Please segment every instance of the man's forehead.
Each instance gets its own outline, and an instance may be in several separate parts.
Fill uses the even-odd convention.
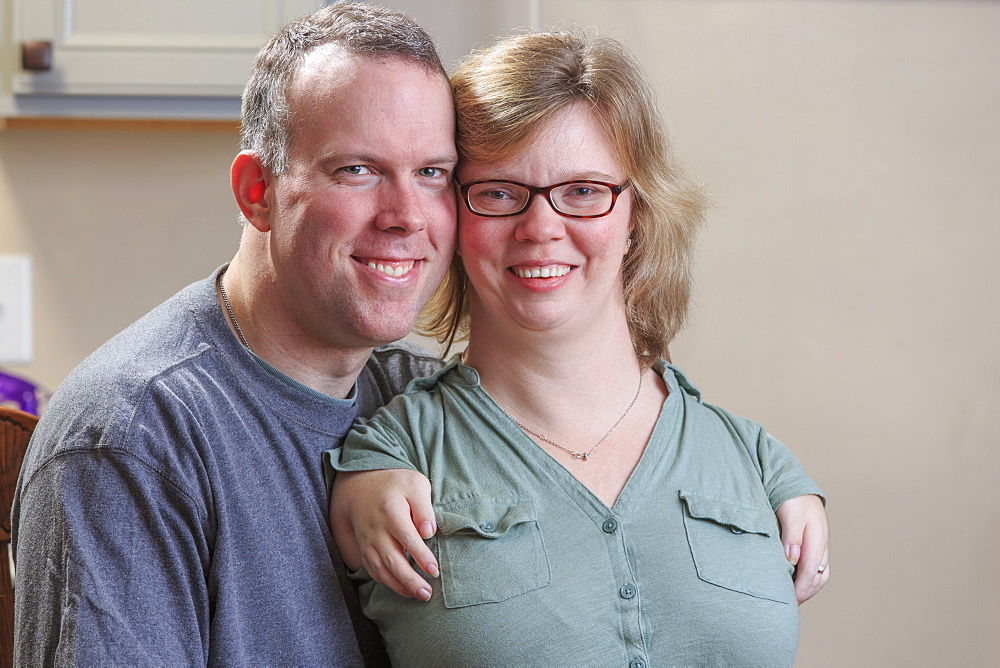
[[[358,61],[357,56],[338,44],[328,43],[317,47],[306,53],[291,79],[290,84],[290,93],[301,87],[311,87],[312,84],[319,83],[327,87],[337,87],[345,85],[353,79]]]
[[[355,53],[337,43],[328,43],[316,47],[307,53],[293,75],[290,82],[290,94],[298,88],[312,88],[316,86],[329,89],[343,87],[355,80],[359,70],[365,69],[370,65],[395,65],[413,69],[432,79],[438,79],[450,90],[447,78],[444,73],[427,66],[423,63],[403,56],[389,53],[372,55]]]
[[[287,101],[290,120],[288,127],[291,146],[312,155],[312,159],[358,160],[375,164],[402,159],[401,149],[412,161],[442,163],[455,161],[454,134],[454,112],[449,83],[443,73],[402,57],[394,56],[355,54],[338,45],[325,45],[316,49],[305,58],[288,90]]]
[[[334,113],[344,119],[349,110],[363,109],[368,115],[386,113],[392,108],[407,108],[415,113],[406,120],[413,123],[429,123],[428,132],[435,132],[434,125],[447,122],[452,142],[454,135],[454,111],[450,85],[444,74],[400,56],[355,54],[336,44],[318,47],[308,54],[290,83],[285,95],[288,114],[291,122],[288,128],[291,138],[297,136],[300,122],[310,123],[314,114]]]

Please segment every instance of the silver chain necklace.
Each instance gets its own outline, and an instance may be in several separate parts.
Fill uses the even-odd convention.
[[[244,336],[239,324],[235,316],[225,289],[223,278],[228,267],[219,275],[219,287],[226,309],[240,341],[242,344],[248,351],[253,352]]]
[[[631,402],[622,415],[614,424],[606,434],[587,452],[580,452],[565,447],[545,436],[529,428],[518,421],[505,410],[498,405],[503,413],[522,430],[548,443],[569,454],[574,458],[585,461],[607,440],[626,417],[636,402],[641,392],[644,374],[641,370],[640,373],[639,382],[637,391]]]

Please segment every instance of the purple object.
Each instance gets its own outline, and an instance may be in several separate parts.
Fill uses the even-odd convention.
[[[19,409],[25,412],[36,415],[38,410],[37,387],[25,379],[14,376],[0,371],[0,404],[13,401]]]

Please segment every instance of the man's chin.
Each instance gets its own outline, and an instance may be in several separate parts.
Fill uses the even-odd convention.
[[[369,322],[356,329],[356,334],[360,339],[365,340],[368,347],[376,347],[394,342],[404,338],[412,331],[416,321],[416,314],[380,322]]]

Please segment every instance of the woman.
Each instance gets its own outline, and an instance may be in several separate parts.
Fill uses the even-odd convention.
[[[426,603],[405,598],[372,581],[360,586],[365,613],[378,623],[393,662],[409,664],[791,664],[799,631],[796,597],[773,510],[790,498],[820,492],[783,446],[754,423],[702,402],[699,393],[677,369],[661,361],[683,321],[688,300],[690,248],[705,205],[699,190],[684,180],[670,156],[650,89],[638,65],[617,42],[572,31],[515,36],[469,58],[453,78],[459,126],[460,183],[459,250],[448,279],[430,307],[430,330],[446,341],[469,336],[465,355],[411,389],[354,432],[330,457],[337,471],[410,468],[430,477],[439,531],[429,542],[441,566],[440,592]]]

